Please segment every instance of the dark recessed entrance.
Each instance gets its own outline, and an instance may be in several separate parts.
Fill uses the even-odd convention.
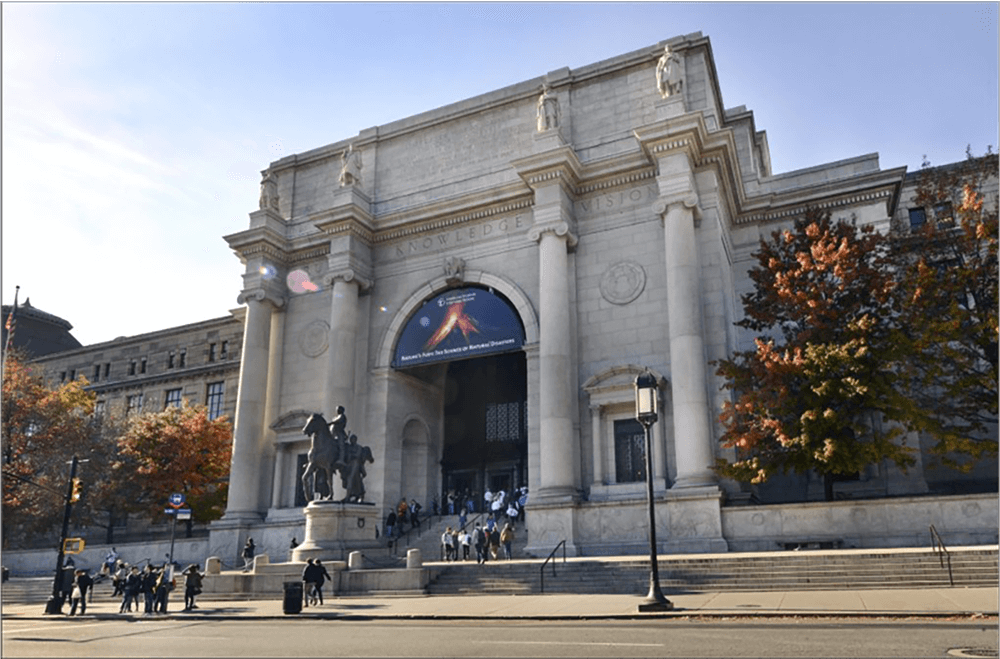
[[[447,368],[444,397],[444,447],[442,463],[444,490],[463,495],[467,489],[473,496],[478,511],[482,509],[484,488],[509,491],[527,484],[527,394],[525,353],[519,351],[474,359],[451,362]]]

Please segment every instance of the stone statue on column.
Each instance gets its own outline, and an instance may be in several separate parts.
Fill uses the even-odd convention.
[[[547,85],[543,85],[542,92],[537,101],[537,131],[542,132],[559,127],[559,106],[558,99],[551,93],[551,89]]]
[[[361,180],[360,172],[361,174],[362,165],[361,154],[353,149],[353,144],[349,144],[347,148],[342,155],[342,164],[339,181],[341,187],[348,187],[360,184]]]
[[[684,83],[684,63],[680,54],[670,50],[669,46],[665,46],[664,53],[659,60],[656,68],[657,82],[657,87],[663,99],[680,94]]]
[[[264,172],[260,187],[260,193],[259,208],[262,210],[268,209],[277,210],[279,201],[277,185],[277,175],[269,169]]]

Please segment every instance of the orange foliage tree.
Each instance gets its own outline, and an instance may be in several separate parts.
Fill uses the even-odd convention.
[[[126,429],[119,442],[122,457],[113,468],[122,478],[135,478],[135,494],[154,505],[165,504],[171,493],[181,493],[185,495],[195,521],[208,521],[219,518],[224,510],[227,478],[229,472],[232,436],[231,428],[226,417],[210,419],[205,405],[190,405],[186,402],[179,407],[169,407],[161,412],[141,414],[128,419]]]
[[[868,226],[860,227],[846,220],[831,221],[830,213],[811,209],[788,230],[774,232],[755,255],[758,264],[749,272],[756,289],[742,298],[745,316],[737,325],[756,333],[754,348],[715,363],[733,397],[725,403],[720,419],[725,429],[721,443],[736,450],[736,461],[718,460],[717,471],[737,480],[761,483],[777,472],[816,470],[823,478],[826,499],[833,499],[833,482],[839,477],[850,477],[870,465],[889,458],[903,469],[913,463],[912,450],[900,441],[913,407],[900,390],[895,365],[903,358],[892,338],[890,319],[895,286],[886,237]]]
[[[997,205],[998,159],[994,153],[974,158],[969,151],[967,161],[941,168],[925,168],[920,174],[915,203],[926,211],[926,220],[922,225],[893,227],[895,265],[900,274],[897,301],[898,328],[895,339],[912,357],[902,364],[906,392],[916,403],[916,425],[937,440],[932,450],[942,463],[963,471],[972,468],[975,459],[997,457],[998,373],[998,209]],[[984,192],[993,192],[987,201]]]

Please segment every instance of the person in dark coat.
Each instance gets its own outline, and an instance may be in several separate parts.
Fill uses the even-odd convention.
[[[192,564],[184,571],[185,581],[185,605],[184,610],[187,611],[198,608],[195,604],[195,597],[202,592],[203,579],[204,575],[198,571],[198,565]]]
[[[74,586],[72,592],[72,603],[69,615],[75,617],[78,605],[80,606],[80,615],[84,615],[86,611],[86,600],[88,593],[93,585],[93,580],[85,570],[76,570]]]
[[[134,602],[138,611],[138,597],[141,590],[141,583],[142,579],[137,566],[132,566],[130,573],[124,578],[123,593],[123,599],[119,613],[131,613],[132,609],[132,605]]]
[[[304,583],[303,591],[305,596],[304,602],[304,606],[308,607],[311,602],[315,604],[313,589],[316,581],[316,572],[314,559],[308,557],[307,562],[302,574],[302,579]]]
[[[332,578],[322,563],[320,559],[316,559],[313,564],[315,577],[315,583],[314,592],[319,604],[322,605],[323,601],[322,588],[326,580],[332,580]]]
[[[158,576],[154,567],[149,563],[141,575],[140,586],[139,590],[144,599],[144,614],[152,614],[156,588],[156,584]]]

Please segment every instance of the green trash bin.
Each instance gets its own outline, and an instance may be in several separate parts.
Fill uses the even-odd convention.
[[[283,582],[284,593],[283,604],[283,614],[298,614],[302,611],[303,597],[303,583],[300,581]]]

